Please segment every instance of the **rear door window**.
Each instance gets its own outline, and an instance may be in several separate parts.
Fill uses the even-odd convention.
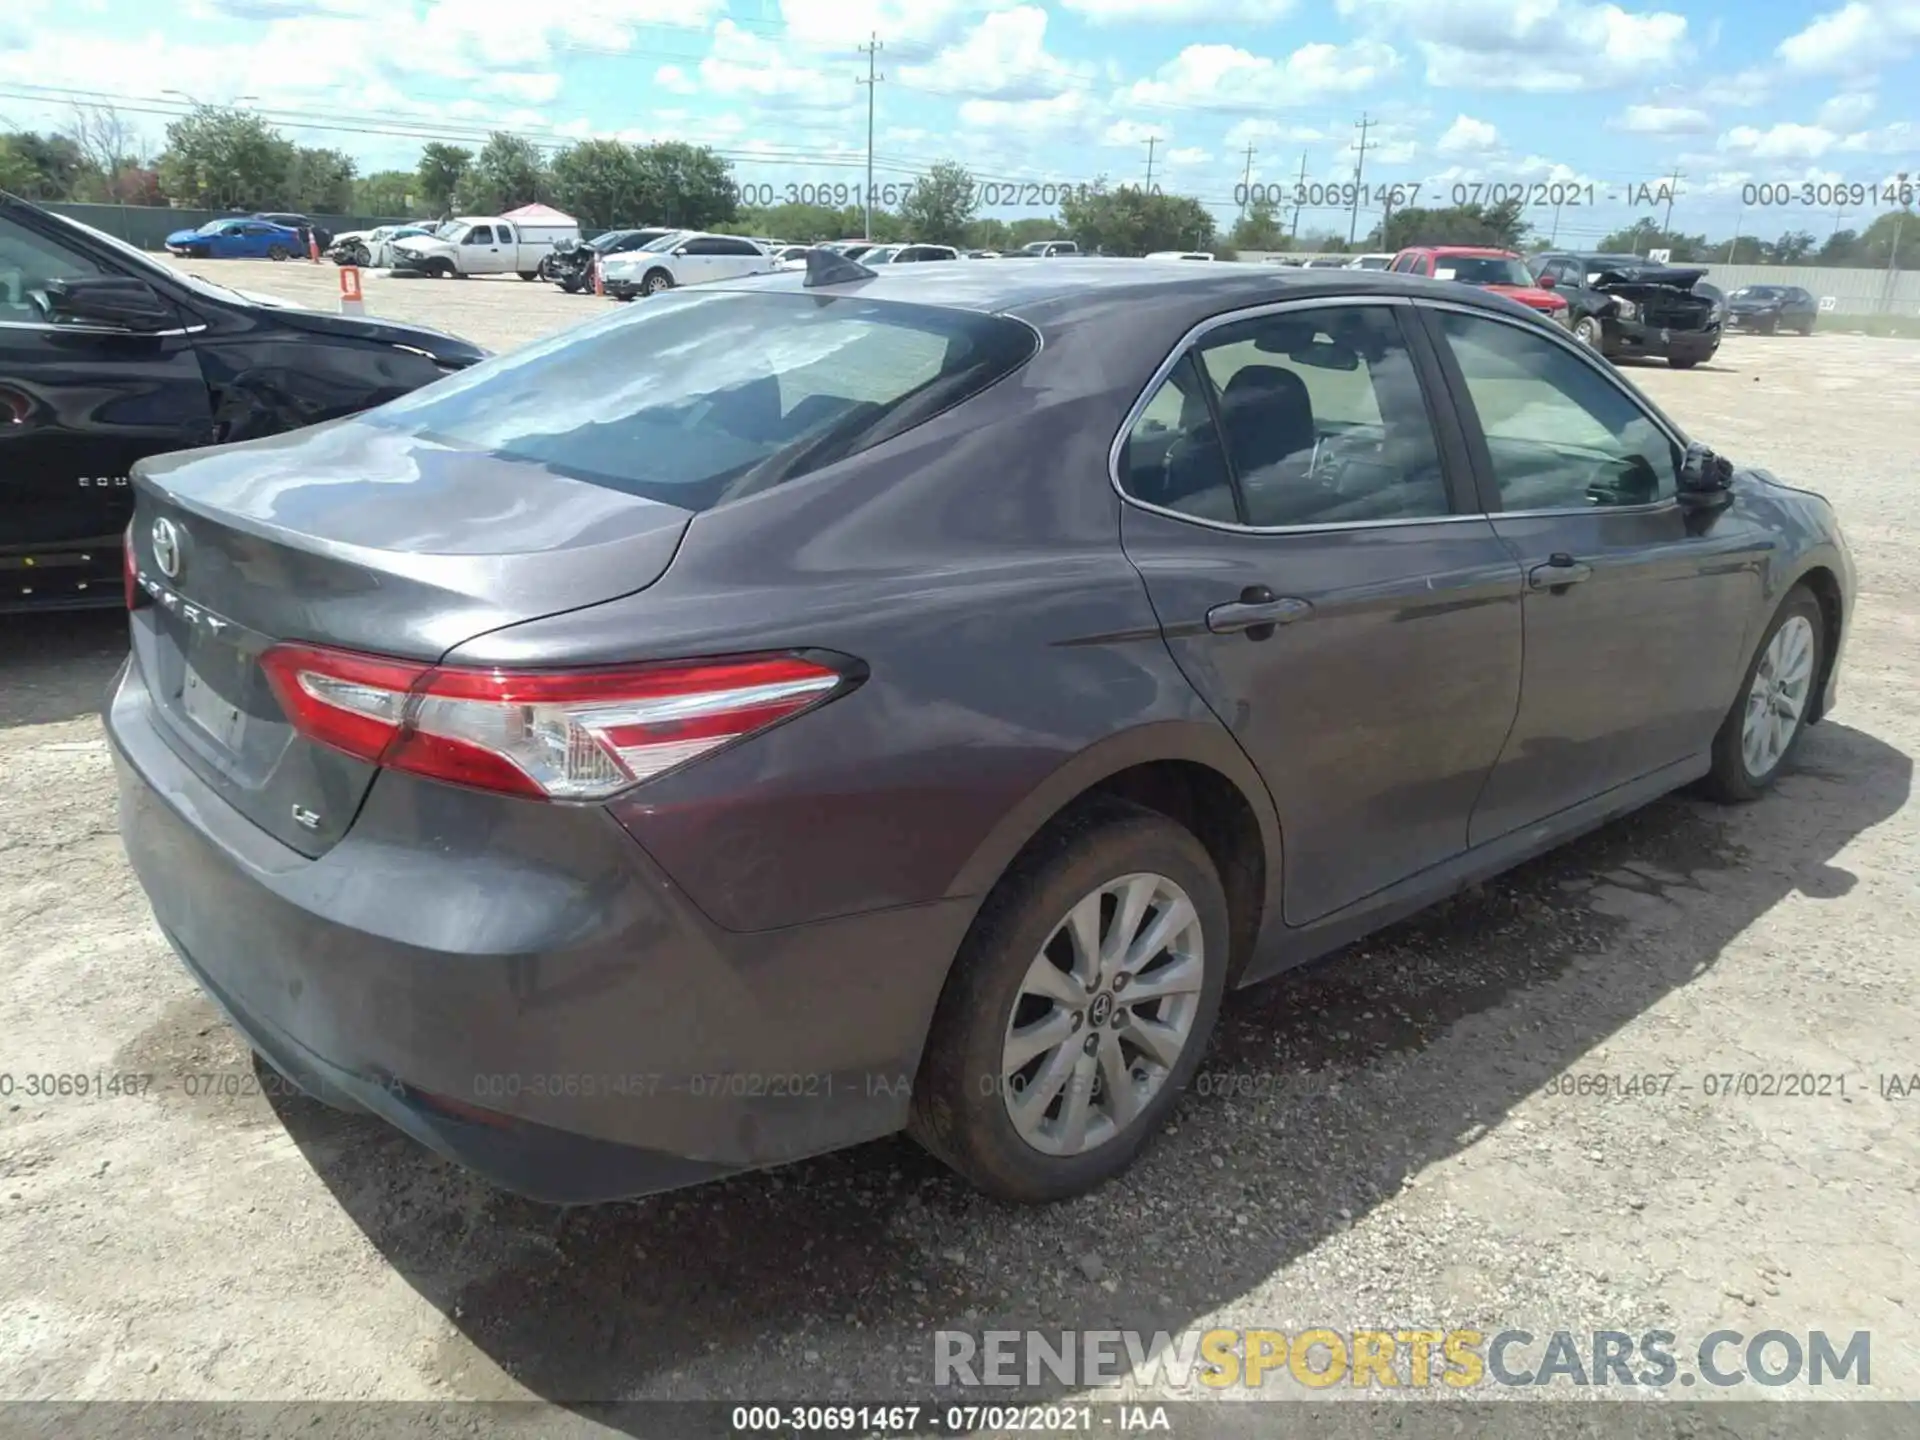
[[[445,444],[539,464],[581,480],[696,511],[834,463],[955,405],[1025,364],[1039,343],[1032,329],[1009,318],[947,308],[838,296],[670,291],[636,307],[511,352],[364,415],[362,420]]]

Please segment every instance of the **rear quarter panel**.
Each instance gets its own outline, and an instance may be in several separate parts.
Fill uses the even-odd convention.
[[[1269,803],[1241,754],[1172,663],[1140,578],[1118,545],[1119,501],[1108,480],[1107,453],[1126,408],[1189,319],[1131,325],[1118,316],[1046,335],[1046,348],[1027,368],[960,407],[851,461],[699,516],[663,579],[627,599],[494,632],[456,648],[451,662],[514,665],[596,663],[818,646],[860,658],[871,675],[853,694],[619,798],[613,812],[715,923],[732,930],[770,929],[843,914],[985,892],[1026,839],[1086,786],[1141,759],[1190,758],[1231,771],[1278,847]]]

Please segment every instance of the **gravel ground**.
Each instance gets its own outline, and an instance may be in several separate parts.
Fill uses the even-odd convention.
[[[216,1073],[247,1089],[248,1057],[170,955],[121,856],[96,705],[124,647],[114,615],[12,621],[0,634],[0,1069],[152,1072],[151,1094],[0,1103],[0,1397],[391,1399],[896,1398],[928,1389],[935,1328],[1268,1326],[1673,1330],[1681,1354],[1711,1330],[1872,1331],[1874,1396],[1920,1399],[1920,1101],[1887,1097],[1883,1077],[1920,1071],[1920,1022],[1911,1003],[1920,907],[1911,755],[1920,741],[1920,536],[1911,489],[1920,423],[1920,343],[1826,336],[1730,340],[1715,363],[1685,374],[1647,365],[1633,376],[1684,424],[1725,451],[1824,489],[1841,509],[1860,566],[1861,592],[1840,706],[1769,800],[1736,810],[1675,797],[1319,965],[1229,999],[1206,1070],[1251,1093],[1189,1097],[1138,1169],[1090,1199],[1019,1213],[973,1196],[904,1139],[640,1203],[561,1212],[495,1194],[383,1127],[293,1099],[187,1094],[183,1077]],[[599,312],[609,303],[520,282],[372,279],[369,310],[421,320],[502,348]],[[336,293],[332,267],[231,263],[201,268],[231,283],[319,303]],[[1730,1072],[1841,1074],[1845,1095],[1709,1098],[1707,1076]],[[1562,1075],[1672,1075],[1663,1094],[1594,1099],[1549,1088]]]

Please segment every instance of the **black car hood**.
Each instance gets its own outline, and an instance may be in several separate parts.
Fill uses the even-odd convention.
[[[490,352],[468,341],[425,327],[371,317],[339,314],[303,308],[272,306],[270,311],[277,323],[312,333],[349,336],[374,342],[406,347],[426,353],[436,360],[452,366],[465,366],[487,358]]]
[[[1592,288],[1605,293],[1630,298],[1640,298],[1658,293],[1690,293],[1698,282],[1705,278],[1708,272],[1702,267],[1649,267],[1631,269],[1620,267],[1602,271],[1592,283]]]

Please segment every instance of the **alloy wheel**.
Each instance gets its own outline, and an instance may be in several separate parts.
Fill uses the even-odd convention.
[[[1028,1145],[1051,1156],[1075,1156],[1096,1149],[1123,1134],[1162,1088],[1191,1040],[1206,973],[1205,942],[1200,918],[1186,890],[1164,875],[1136,872],[1108,881],[1075,904],[1035,955],[1021,984],[1005,1034],[999,1078],[1006,1108],[1015,1130]]]
[[[1741,739],[1742,755],[1747,771],[1756,781],[1770,774],[1785,754],[1801,724],[1811,690],[1816,642],[1811,622],[1803,615],[1793,615],[1774,633],[1755,670],[1743,718]]]

